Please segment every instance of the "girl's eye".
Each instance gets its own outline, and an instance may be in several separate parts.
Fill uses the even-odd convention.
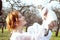
[[[20,19],[22,16],[19,16]]]
[[[21,18],[21,16],[18,17]]]

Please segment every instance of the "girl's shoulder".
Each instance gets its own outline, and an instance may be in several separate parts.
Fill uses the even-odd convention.
[[[12,32],[12,34],[10,38],[10,40],[19,40],[21,38],[22,34],[23,33],[16,32]]]

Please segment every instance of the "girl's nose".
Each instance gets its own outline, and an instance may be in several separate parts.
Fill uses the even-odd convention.
[[[23,16],[24,21],[25,19],[25,17]]]

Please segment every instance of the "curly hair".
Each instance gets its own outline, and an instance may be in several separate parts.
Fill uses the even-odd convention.
[[[7,15],[6,21],[6,25],[9,31],[10,30],[17,28],[16,27],[15,23],[19,24],[17,23],[19,23],[18,19],[19,11],[16,10],[11,12]]]

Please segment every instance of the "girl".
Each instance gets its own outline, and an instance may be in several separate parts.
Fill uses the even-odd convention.
[[[25,24],[27,23],[24,17],[25,16],[22,16],[20,12],[15,10],[15,11],[10,12],[7,16],[6,21],[7,26],[8,30],[12,30],[12,34],[10,38],[10,40],[31,40],[32,36],[29,34],[23,31],[22,30]]]

